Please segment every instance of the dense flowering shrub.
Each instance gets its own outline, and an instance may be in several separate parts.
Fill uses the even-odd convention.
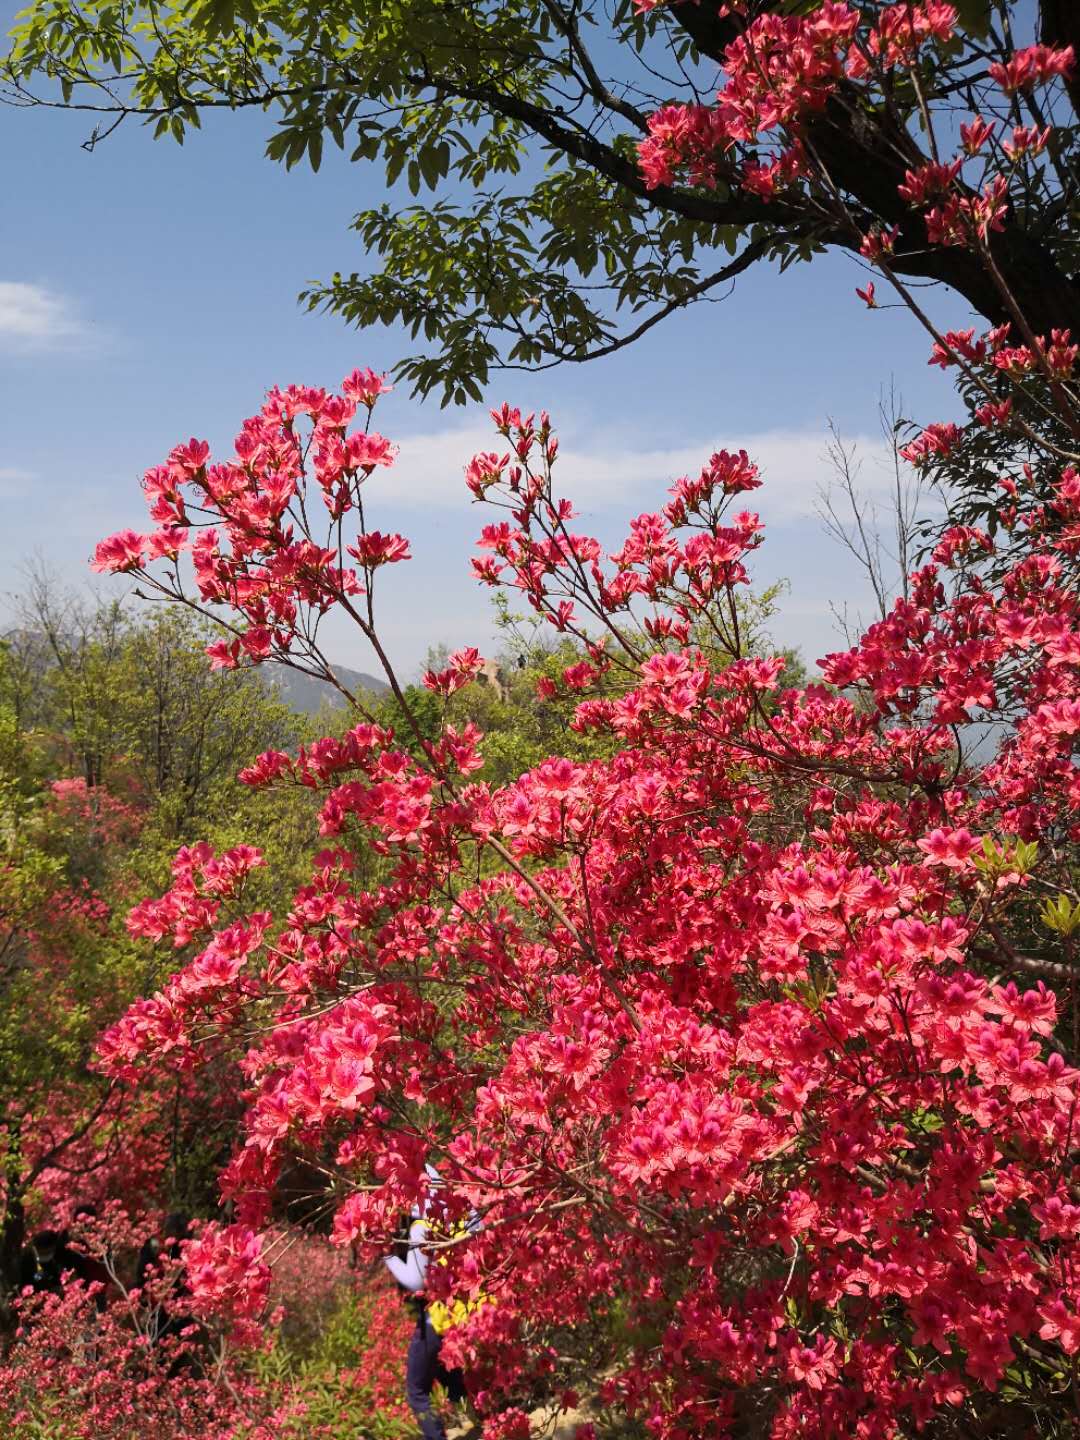
[[[324,1240],[280,1229],[267,1236],[271,1310],[252,1347],[230,1345],[219,1329],[195,1322],[187,1268],[180,1258],[161,1254],[139,1287],[135,1261],[140,1245],[161,1226],[159,1214],[136,1220],[115,1201],[102,1205],[99,1219],[80,1218],[72,1228],[71,1243],[99,1266],[109,1281],[89,1286],[70,1273],[58,1293],[25,1291],[17,1302],[17,1330],[9,1337],[0,1371],[0,1426],[12,1440],[126,1440],[145,1433],[176,1440],[379,1440],[407,1432],[400,1374],[411,1325],[386,1275],[357,1275],[344,1251]]]
[[[711,191],[737,185],[767,200],[779,226],[794,213],[814,212],[823,235],[858,252],[885,280],[882,292],[872,280],[855,292],[872,309],[891,297],[904,303],[934,338],[930,363],[954,372],[972,423],[931,424],[908,446],[908,458],[933,470],[949,485],[953,517],[993,532],[1012,483],[1053,510],[1056,484],[1077,438],[1076,348],[1069,330],[1044,318],[1071,303],[1074,291],[1038,263],[1017,232],[1025,217],[1068,209],[1074,178],[1077,57],[1072,45],[1021,44],[1019,38],[1035,14],[1001,9],[991,24],[991,8],[940,3],[817,3],[792,16],[741,0],[718,8],[738,21],[739,35],[724,49],[719,88],[710,103],[670,104],[653,113],[638,148],[641,173],[649,189],[685,181]],[[916,255],[926,255],[927,275],[948,274],[982,313],[1002,322],[978,338],[974,329],[938,330],[905,275],[919,274]],[[878,163],[855,172],[848,142],[868,114],[891,118],[873,145]],[[1074,33],[1060,25],[1074,8],[1048,2],[1036,7],[1046,32]],[[918,114],[918,124],[905,123],[894,103],[903,92]],[[863,186],[867,169],[876,174],[875,199],[868,211]],[[1005,46],[994,59],[976,36]],[[657,9],[654,0],[635,0],[638,11]]]
[[[2,994],[0,1033],[0,1329],[8,1322],[7,1306],[23,1242],[38,1224],[65,1224],[76,1206],[114,1195],[136,1196],[145,1206],[167,1157],[160,1137],[132,1119],[146,1114],[145,1096],[125,1106],[115,1086],[87,1069],[97,1035],[139,990],[121,978],[112,938],[130,901],[102,882],[102,856],[128,854],[140,833],[142,816],[102,788],[88,788],[82,779],[60,779],[39,788],[30,762],[3,764],[0,756],[0,987]],[[21,784],[26,788],[26,803],[11,811],[4,807]]]
[[[574,727],[608,737],[611,756],[582,764],[554,756],[497,790],[477,781],[483,736],[470,725],[425,738],[380,643],[374,609],[379,568],[408,558],[407,541],[370,529],[362,485],[395,451],[369,424],[383,381],[357,370],[336,394],[298,386],[272,391],[223,459],[192,439],[144,480],[155,530],[103,540],[94,563],[217,615],[225,633],[210,655],[219,667],[279,659],[337,682],[317,643],[321,615],[341,609],[371,643],[399,702],[410,750],[354,700],[356,724],[343,735],[256,758],[242,776],[253,787],[301,785],[321,792],[321,849],[286,915],[244,904],[258,849],[191,846],[177,854],[171,888],[131,911],[132,935],[179,951],[176,973],[103,1037],[102,1064],[129,1081],[157,1063],[193,1068],[221,1034],[248,1039],[246,1132],[222,1178],[235,1219],[204,1231],[191,1258],[192,1289],[205,1310],[257,1323],[268,1301],[263,1232],[285,1157],[298,1152],[325,1172],[337,1239],[376,1256],[407,1209],[427,1194],[424,1162],[436,1156],[446,1185],[431,1199],[447,1220],[429,1288],[440,1299],[492,1297],[446,1337],[446,1359],[466,1365],[489,1438],[527,1433],[529,1395],[608,1370],[600,1396],[665,1440],[765,1431],[773,1437],[1068,1433],[1080,1350],[1079,999],[1070,949],[1080,916],[1073,864],[1079,833],[1080,640],[1075,561],[1080,527],[1079,457],[1022,421],[1055,473],[1035,495],[1010,479],[995,531],[951,525],[888,616],[823,664],[824,683],[781,690],[782,659],[747,653],[736,600],[763,529],[743,498],[762,482],[748,455],[718,453],[610,551],[573,528],[574,508],[555,488],[557,442],[547,417],[495,411],[500,450],[472,459],[467,486],[502,515],[484,528],[474,572],[483,584],[511,587],[584,653],[561,680],[579,698]],[[713,156],[770,130],[789,136],[760,185],[796,184],[813,159],[797,142],[801,115],[834,99],[843,74],[917,78],[923,46],[948,43],[951,6],[878,6],[870,35],[854,7],[826,2],[787,22],[768,16],[731,50],[728,86],[718,108],[657,118],[641,158],[650,182],[680,165],[708,184]],[[994,408],[973,424],[1008,427],[1010,388],[1040,370],[1043,404],[1066,429],[1077,419],[1070,337],[1027,334],[1018,308],[1017,336],[934,333],[934,363],[962,364]],[[928,244],[968,245],[993,275],[992,237],[1008,183],[967,190],[962,167],[989,121],[973,117],[960,155],[908,176],[898,201],[925,211]],[[1072,56],[1038,49],[987,81],[1011,97],[1068,72]],[[462,649],[424,683],[447,698],[479,673],[479,653]],[[910,443],[913,464],[949,452],[961,430],[939,424]],[[365,889],[352,878],[361,847],[385,858],[381,882]],[[888,264],[889,235],[870,235],[866,252],[906,297]],[[1026,953],[1037,934],[1056,936],[1057,959]],[[1013,133],[1010,165],[1042,149]]]
[[[346,1253],[328,1244],[325,1239],[296,1230],[283,1229],[270,1244],[270,1282],[268,1298],[272,1310],[279,1312],[291,1346],[300,1351],[307,1351],[317,1345],[325,1315],[334,1309],[343,1296],[352,1294],[355,1289],[355,1276]]]
[[[162,1315],[183,1315],[180,1262],[163,1259],[139,1290],[131,1284],[130,1254],[151,1230],[149,1223],[133,1224],[119,1206],[110,1206],[99,1221],[82,1221],[75,1242],[96,1258],[110,1280],[88,1284],[70,1275],[60,1291],[36,1294],[27,1288],[17,1303],[18,1325],[0,1369],[0,1414],[5,1434],[23,1440],[57,1436],[67,1440],[129,1440],[133,1434],[153,1433],[169,1440],[268,1440],[284,1418],[228,1356],[211,1348],[208,1337],[192,1324],[175,1323],[176,1333],[162,1334]]]
[[[661,1435],[724,1434],[748,1407],[767,1411],[776,1434],[875,1432],[984,1404],[1028,1355],[1046,1375],[1041,1401],[1063,1387],[1080,1340],[1072,1150],[1078,1075],[1052,1038],[1060,1004],[1052,990],[986,978],[979,951],[988,945],[1000,971],[1015,970],[1002,931],[1034,885],[1070,891],[1065,857],[1076,838],[1077,614],[1062,541],[1017,507],[1026,556],[994,587],[963,567],[971,537],[949,534],[892,615],[824,668],[831,684],[773,697],[780,661],[740,655],[730,599],[762,534],[756,515],[731,509],[759,480],[748,457],[718,455],[606,558],[551,489],[555,441],[547,423],[505,409],[495,417],[508,453],[474,461],[469,482],[510,516],[484,530],[479,570],[488,583],[512,582],[561,630],[599,621],[607,636],[588,640],[593,696],[581,700],[575,724],[619,737],[615,758],[582,765],[553,758],[497,793],[472,782],[481,736],[449,730],[414,761],[370,721],[290,755],[268,752],[244,772],[249,783],[321,787],[325,847],[287,917],[245,912],[242,893],[259,851],[180,851],[170,891],[131,912],[132,933],[197,953],[103,1039],[103,1062],[129,1078],[146,1063],[197,1064],[203,1036],[250,1025],[248,1134],[223,1177],[237,1221],[205,1232],[189,1256],[193,1292],[207,1310],[260,1317],[270,1280],[259,1234],[285,1153],[335,1154],[339,1239],[379,1247],[424,1187],[424,1158],[441,1153],[449,1212],[480,1211],[483,1231],[447,1245],[434,1292],[496,1297],[447,1338],[448,1355],[466,1360],[489,1404],[555,1366],[555,1333],[589,1327],[615,1297],[662,1339],[610,1384]],[[330,548],[296,532],[322,492],[334,527],[350,511],[360,529],[366,460],[347,462],[354,378],[339,397],[302,389],[275,393],[243,430],[236,460],[213,466],[200,446],[183,446],[149,488],[185,517],[185,487],[222,527],[195,533],[196,585],[243,616],[221,662],[266,651],[314,658],[309,617],[337,600],[371,626],[374,566],[340,567]],[[1017,720],[990,761],[965,763],[956,733],[1008,699]],[[349,884],[351,846],[370,843],[394,863],[381,889],[359,893]],[[461,652],[429,683],[446,692],[476,672],[476,654]],[[707,623],[728,664],[689,644],[689,625]],[[1074,524],[1080,509],[1066,474],[1057,503]]]
[[[129,1316],[113,1307],[98,1315],[93,1298],[75,1283],[61,1295],[48,1294],[21,1305],[21,1328],[0,1374],[0,1411],[6,1434],[24,1440],[56,1435],[72,1440],[112,1439],[126,1440],[134,1433],[154,1432],[173,1440],[224,1440],[237,1432],[222,1413],[228,1391],[188,1374],[171,1374],[171,1366],[137,1330],[124,1322]]]

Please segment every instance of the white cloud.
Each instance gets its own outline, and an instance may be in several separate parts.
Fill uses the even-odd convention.
[[[735,508],[749,508],[762,514],[767,541],[752,565],[753,585],[759,591],[777,580],[785,583],[770,631],[778,644],[798,647],[811,666],[818,656],[845,646],[833,602],[847,608],[849,622],[874,616],[874,601],[863,568],[826,532],[818,513],[821,487],[835,480],[827,426],[815,427],[717,433],[667,447],[636,445],[633,437],[606,434],[581,426],[563,426],[556,475],[558,491],[572,500],[583,515],[577,527],[598,535],[605,546],[619,541],[632,514],[660,508],[674,479],[697,473],[716,449],[745,450],[762,472],[763,486],[736,498]],[[366,484],[383,523],[409,531],[426,511],[435,530],[458,537],[457,516],[466,519],[472,500],[463,483],[463,467],[476,451],[504,451],[490,425],[481,420],[400,438],[399,461],[388,471],[377,471]],[[880,434],[842,435],[844,446],[857,469],[856,484],[861,495],[879,504],[881,522],[887,531],[894,475],[892,451]],[[450,638],[448,622],[432,621],[429,591],[410,592],[400,576],[403,587],[384,611],[401,631],[402,648],[411,654],[421,637]],[[452,603],[447,590],[446,612],[482,629],[484,619],[468,605],[464,581],[454,583]],[[488,516],[479,505],[474,513],[475,532]],[[847,514],[843,496],[837,496],[839,512]],[[469,643],[483,643],[478,628]],[[466,643],[454,628],[455,643]]]
[[[814,516],[819,487],[834,474],[827,454],[828,434],[825,427],[712,436],[671,447],[648,448],[617,439],[564,432],[555,471],[557,488],[583,510],[616,510],[625,514],[639,507],[660,508],[670,484],[682,475],[696,473],[716,449],[745,450],[762,471],[764,486],[746,497],[746,505],[759,510],[767,521],[780,524]],[[409,509],[461,509],[471,501],[463,481],[464,466],[476,451],[505,451],[489,424],[477,422],[401,438],[399,459],[391,470],[375,472],[367,486],[378,503]],[[891,481],[890,453],[880,437],[854,436],[844,442],[863,462],[859,486],[867,492],[882,492]]]
[[[24,282],[0,281],[0,342],[40,346],[78,337],[83,334],[83,327],[72,303],[67,297],[44,286]]]

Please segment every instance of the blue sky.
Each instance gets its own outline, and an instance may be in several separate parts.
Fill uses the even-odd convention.
[[[334,384],[357,364],[384,369],[412,349],[408,336],[380,329],[359,333],[336,319],[301,312],[295,297],[305,282],[364,265],[350,216],[382,198],[382,173],[329,153],[320,172],[285,171],[261,155],[272,120],[259,115],[215,116],[181,148],[132,124],[89,154],[82,149],[88,118],[55,112],[0,109],[7,200],[0,232],[0,561],[5,591],[19,588],[19,567],[36,554],[66,583],[83,585],[94,540],[124,525],[145,528],[138,477],[178,440],[194,434],[225,445],[272,383]],[[893,377],[911,414],[924,422],[952,413],[949,383],[926,365],[929,341],[901,310],[867,313],[852,292],[863,280],[851,259],[828,257],[787,273],[758,268],[739,281],[732,299],[672,318],[625,352],[580,368],[495,376],[488,399],[550,409],[563,438],[563,492],[580,498],[584,527],[614,542],[632,515],[658,506],[671,479],[701,463],[717,445],[746,446],[763,465],[767,484],[755,497],[769,529],[756,572],[762,583],[786,576],[792,587],[774,629],[778,643],[798,645],[809,660],[840,645],[829,603],[866,603],[856,568],[824,534],[812,511],[830,416],[867,454],[866,478],[873,483],[878,395]],[[414,672],[430,643],[491,645],[490,606],[468,577],[468,556],[484,517],[461,486],[462,467],[476,448],[495,448],[483,407],[447,410],[396,391],[379,411],[379,428],[402,445],[399,469],[372,485],[379,527],[409,534],[415,559],[389,576],[380,604],[389,647],[406,674]],[[362,641],[339,627],[330,646],[338,662],[371,669]]]

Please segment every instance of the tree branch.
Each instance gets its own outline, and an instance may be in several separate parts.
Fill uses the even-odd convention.
[[[777,241],[777,236],[773,235],[758,240],[747,246],[739,256],[728,265],[688,287],[682,296],[673,298],[660,307],[631,331],[607,344],[582,354],[564,350],[556,353],[553,359],[534,365],[499,363],[495,368],[508,371],[521,370],[531,373],[552,368],[563,363],[582,363],[614,353],[630,345],[675,311],[695,302],[711,289],[736,277],[765,255]]]

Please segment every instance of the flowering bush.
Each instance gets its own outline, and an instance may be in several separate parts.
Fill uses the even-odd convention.
[[[847,107],[859,102],[869,114],[888,107],[889,92],[905,82],[914,85],[923,136],[898,131],[891,151],[878,157],[883,175],[906,161],[910,166],[894,194],[883,201],[875,227],[862,237],[861,251],[896,283],[890,260],[900,242],[911,245],[912,225],[903,208],[916,212],[930,246],[970,248],[988,255],[990,236],[1004,231],[1011,202],[1064,182],[1055,165],[1055,104],[1077,68],[1073,46],[1012,48],[1008,62],[988,61],[985,53],[962,56],[958,68],[965,71],[964,99],[978,110],[956,129],[947,99],[957,83],[958,7],[936,0],[858,6],[841,0],[823,0],[792,16],[739,1],[719,9],[744,16],[740,31],[724,49],[720,88],[713,103],[665,105],[648,118],[648,135],[637,145],[642,174],[651,190],[681,181],[710,189],[723,182],[788,206],[812,200],[822,216],[857,237],[861,221],[851,202],[851,177],[830,175],[826,161]],[[657,9],[657,0],[634,0],[639,12]],[[943,146],[960,141],[956,154],[946,157]],[[881,224],[892,213],[895,225]]]
[[[106,1066],[127,1077],[160,1057],[195,1065],[202,1035],[250,1025],[248,1134],[223,1177],[239,1219],[199,1241],[191,1288],[204,1305],[257,1318],[267,1295],[258,1235],[286,1151],[335,1155],[338,1239],[381,1248],[400,1213],[424,1193],[424,1157],[442,1152],[449,1212],[482,1214],[484,1230],[448,1244],[433,1292],[496,1297],[446,1339],[448,1357],[466,1362],[491,1402],[555,1366],[555,1333],[587,1329],[619,1295],[635,1329],[660,1335],[611,1383],[663,1435],[725,1433],[748,1409],[769,1414],[774,1434],[835,1434],[990,1406],[1001,1385],[1055,1406],[1079,1344],[1071,1159],[1077,1072],[1049,1040],[1059,1017],[1054,992],[985,977],[984,947],[1000,970],[1018,970],[1003,930],[1038,890],[1062,891],[1061,929],[1074,924],[1067,859],[1076,834],[1076,597],[1064,581],[1062,541],[1018,509],[1026,557],[993,587],[962,567],[966,538],[949,535],[890,617],[825,665],[830,683],[772,697],[781,661],[741,656],[730,602],[762,527],[731,501],[759,482],[747,458],[718,455],[606,559],[553,492],[551,427],[504,409],[495,419],[509,451],[470,469],[470,484],[512,516],[483,532],[482,578],[519,587],[540,613],[587,644],[593,690],[574,722],[618,737],[614,758],[581,765],[553,758],[498,792],[470,782],[482,737],[449,729],[415,761],[364,718],[343,737],[260,757],[244,775],[250,784],[322,787],[324,849],[287,917],[244,912],[244,882],[261,858],[255,849],[181,851],[170,891],[131,912],[132,933],[198,951],[157,995],[139,1004],[102,1042]],[[219,662],[271,652],[316,661],[308,616],[339,602],[373,633],[373,565],[350,570],[295,524],[314,513],[308,466],[335,527],[351,510],[362,528],[361,464],[347,461],[355,379],[341,395],[278,391],[244,428],[236,460],[213,466],[201,448],[183,446],[150,488],[184,518],[184,485],[223,527],[194,538],[200,598],[229,602],[242,619]],[[955,733],[1005,697],[1018,717],[990,761],[965,764]],[[388,881],[370,893],[349,886],[350,848],[363,839],[394,862]],[[447,692],[477,667],[468,652],[430,682]],[[721,666],[688,641],[698,623],[710,625]]]
[[[997,521],[1017,485],[1053,512],[1060,473],[1075,447],[1077,431],[1076,348],[1062,313],[1073,304],[1075,290],[1038,261],[1018,233],[1029,216],[1068,207],[1074,179],[1062,159],[1076,148],[1077,57],[1073,45],[1017,44],[1012,37],[1031,17],[1001,10],[1002,34],[971,9],[940,2],[857,5],[828,0],[790,16],[740,1],[719,9],[738,18],[739,35],[724,49],[715,103],[674,104],[656,110],[638,147],[641,174],[652,191],[679,180],[712,190],[733,185],[768,200],[778,225],[793,213],[812,211],[831,240],[857,251],[884,279],[885,293],[908,307],[934,340],[929,363],[954,372],[972,423],[932,423],[910,442],[904,454],[948,484],[953,518],[1009,540]],[[938,330],[906,278],[921,271],[957,286],[981,313],[1001,322],[977,338],[975,329]],[[875,144],[877,166],[855,168],[846,147],[869,115],[889,115],[893,134]],[[1047,33],[1076,33],[1059,24],[1073,8],[1041,4],[1040,24]],[[872,280],[855,292],[872,310],[886,303]],[[917,123],[901,123],[895,100],[901,90],[916,111]],[[866,169],[875,174],[877,203],[867,207]],[[991,57],[975,33],[1005,48]],[[639,12],[656,10],[655,0],[634,0]]]
[[[281,1315],[280,1330],[292,1351],[307,1354],[319,1345],[326,1316],[356,1290],[355,1276],[346,1253],[319,1237],[284,1229],[271,1242],[269,1249],[270,1278],[268,1300],[271,1310]]]
[[[962,365],[995,407],[973,425],[1011,425],[1010,389],[1038,370],[1053,426],[1018,422],[1054,472],[1037,495],[1010,479],[996,532],[950,525],[889,615],[823,664],[824,683],[781,689],[782,658],[747,653],[736,603],[763,526],[742,499],[762,482],[748,455],[718,453],[607,554],[555,487],[558,446],[548,418],[495,411],[501,447],[468,465],[468,489],[502,516],[483,529],[477,579],[516,590],[583,654],[551,687],[579,695],[573,726],[610,742],[594,761],[551,757],[501,788],[478,782],[483,735],[466,723],[427,739],[399,684],[375,624],[378,570],[408,558],[405,539],[370,530],[362,485],[395,452],[369,425],[383,381],[357,370],[336,394],[298,386],[272,391],[223,459],[192,439],[144,480],[155,530],[103,540],[94,562],[220,618],[211,663],[227,667],[278,659],[341,685],[318,645],[318,620],[333,607],[351,617],[385,669],[411,749],[354,698],[353,728],[290,753],[266,751],[242,773],[248,785],[318,790],[323,847],[285,915],[250,908],[244,890],[264,857],[252,847],[182,849],[168,891],[132,910],[131,934],[181,952],[175,974],[103,1037],[101,1063],[126,1080],[159,1063],[192,1068],[215,1036],[244,1039],[249,1102],[243,1137],[221,1180],[236,1220],[200,1238],[191,1288],[209,1310],[257,1321],[268,1294],[262,1237],[283,1162],[296,1152],[322,1170],[337,1240],[377,1256],[410,1206],[426,1198],[448,1219],[428,1287],[436,1300],[492,1298],[446,1336],[445,1358],[465,1365],[490,1437],[527,1433],[529,1395],[609,1371],[599,1396],[665,1440],[765,1431],[774,1436],[1069,1433],[1080,1339],[1078,1140],[1080,997],[1074,971],[1080,662],[1075,561],[1080,527],[1079,457],[1055,439],[1057,424],[1080,434],[1068,335],[1032,336],[1016,308],[1024,355],[1004,351],[1007,337],[933,333],[934,360]],[[759,188],[798,183],[817,163],[798,138],[803,115],[836,99],[846,73],[917,86],[924,47],[948,43],[951,6],[885,6],[868,38],[861,10],[826,2],[787,22],[768,16],[729,51],[729,83],[717,109],[655,119],[641,158],[650,184],[680,166],[708,184],[712,156],[771,129],[787,138]],[[896,201],[925,213],[927,244],[966,246],[994,280],[993,239],[1009,185],[967,190],[962,168],[989,122],[974,116],[959,155],[909,173]],[[986,81],[1010,97],[1069,72],[1072,55],[1038,49]],[[424,681],[447,700],[479,673],[479,653],[464,649]],[[907,452],[920,465],[955,448],[961,427],[929,426]],[[908,300],[889,264],[889,234],[868,235],[865,252]],[[382,879],[366,888],[353,874],[361,848],[384,857]],[[1044,148],[1012,135],[1010,165]],[[432,1196],[423,1165],[435,1155],[445,1184]],[[976,745],[989,720],[999,732],[991,754]],[[1054,956],[1029,953],[1050,934]]]
[[[184,1260],[162,1253],[139,1287],[135,1286],[134,1252],[159,1226],[159,1217],[135,1222],[118,1204],[104,1205],[101,1219],[79,1219],[71,1242],[109,1277],[107,1283],[88,1285],[70,1274],[58,1293],[25,1291],[17,1303],[18,1324],[0,1368],[0,1423],[11,1440],[129,1440],[147,1432],[172,1440],[381,1440],[402,1434],[401,1373],[410,1324],[388,1282],[360,1285],[342,1253],[321,1240],[278,1232],[268,1237],[273,1311],[252,1349],[226,1344],[219,1330],[197,1323]],[[198,1243],[186,1245],[190,1267],[197,1269]]]
[[[117,1262],[148,1234],[149,1226],[133,1227],[119,1207],[109,1207],[102,1221],[82,1221],[76,1240],[111,1279],[88,1284],[69,1275],[58,1293],[25,1291],[17,1304],[19,1325],[0,1369],[0,1411],[5,1433],[19,1440],[129,1440],[133,1433],[153,1433],[169,1440],[223,1440],[276,1433],[277,1417],[230,1359],[210,1347],[206,1336],[185,1316],[178,1284],[179,1261],[164,1259],[140,1290],[126,1283]],[[161,1316],[181,1315],[175,1333],[162,1333]],[[262,1430],[259,1419],[271,1420],[273,1429]]]
[[[371,1403],[380,1413],[412,1425],[412,1419],[404,1398],[404,1358],[417,1321],[404,1305],[397,1290],[383,1270],[361,1287],[362,1311],[365,1320],[364,1343],[354,1358],[354,1380],[370,1397]]]
[[[404,1357],[415,1325],[381,1265],[374,1271],[356,1271],[346,1252],[323,1239],[284,1229],[275,1233],[269,1245],[271,1321],[270,1339],[248,1358],[248,1372],[263,1397],[277,1396],[282,1440],[355,1440],[359,1437],[381,1440],[412,1434],[412,1418],[404,1401]]]

